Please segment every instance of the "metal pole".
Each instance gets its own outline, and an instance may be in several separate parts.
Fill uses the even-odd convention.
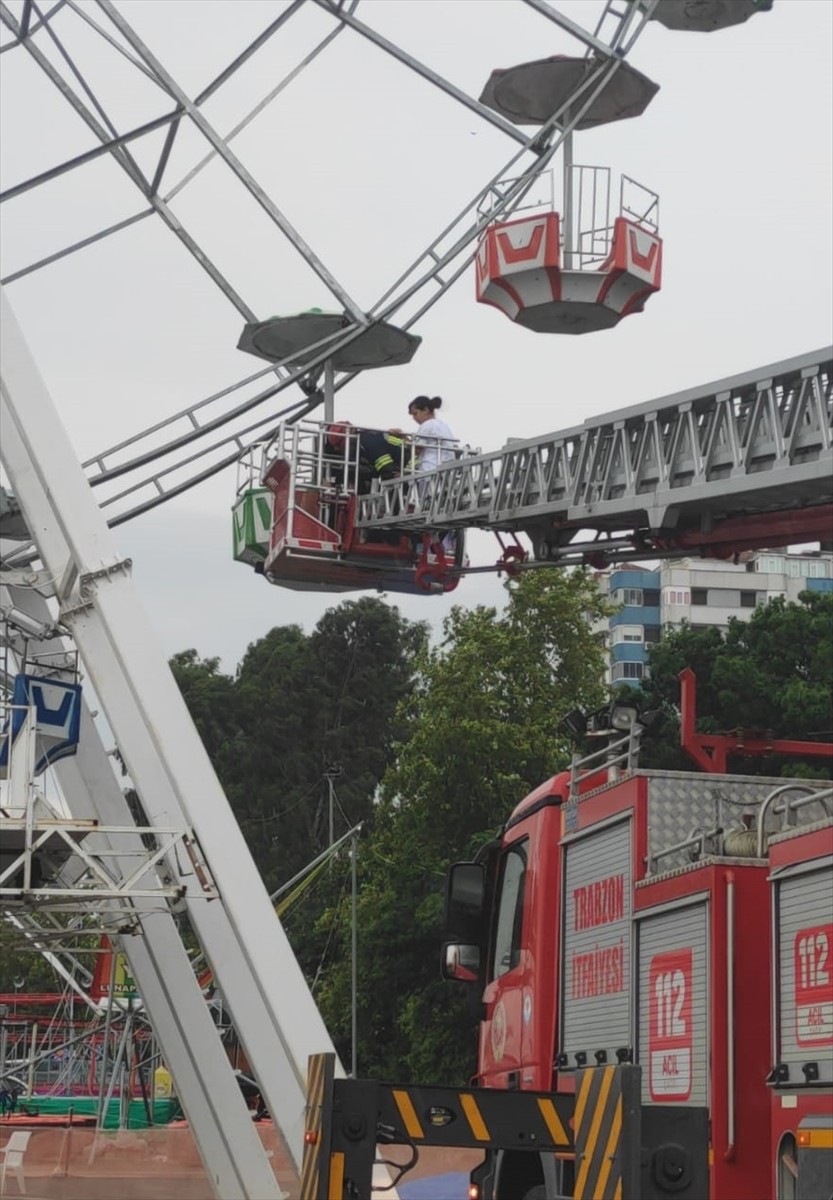
[[[31,1097],[34,1093],[35,1059],[37,1043],[38,1027],[38,1023],[34,1022],[32,1026],[29,1053],[29,1067],[27,1081],[27,1095]]]
[[[129,1112],[131,1099],[130,1088],[130,1074],[128,1070],[127,1065],[123,1062],[120,1069],[119,1080],[119,1129],[129,1129]]]
[[[334,763],[330,763],[326,768],[324,773],[328,784],[328,819],[329,831],[328,845],[331,850],[335,842],[334,821],[335,795],[333,781],[336,777],[342,776],[344,772],[340,764]],[[330,866],[332,869],[332,862]]]
[[[331,848],[334,842],[334,790],[332,776],[327,774],[329,801],[329,831],[328,844]]]
[[[574,222],[573,203],[573,133],[571,131],[564,136],[562,144],[563,160],[563,248],[564,265],[566,269],[572,269],[575,243],[573,226]],[[565,121],[569,122],[569,110],[565,114]]]
[[[353,1079],[357,1078],[357,981],[358,974],[357,951],[357,863],[358,829],[352,841],[351,852],[351,1075]]]
[[[6,1018],[8,1014],[8,1006],[5,1004],[0,1004],[0,1082],[5,1076],[7,1049],[7,1035]]]
[[[130,1036],[132,1025],[132,1015],[128,1012],[125,1016],[125,1022],[114,1059],[106,1094],[104,1101],[104,1109],[99,1114],[96,1126],[96,1132],[103,1131],[114,1093],[117,1081],[120,1077],[120,1071],[124,1057],[126,1047]],[[92,1162],[96,1152],[96,1139],[94,1139],[90,1150],[90,1162]]]
[[[103,1106],[105,1090],[105,1080],[109,1046],[109,1037],[114,1001],[115,980],[116,972],[116,948],[111,944],[111,956],[108,995],[108,1004],[106,1013],[102,1047],[102,1058],[100,1068],[100,1078],[98,1102],[98,1109],[97,1128],[103,1128],[104,1123],[103,1112]]]
[[[358,834],[362,827],[361,821],[335,842],[330,845],[290,879],[274,892],[270,894],[270,901],[275,902],[298,882],[304,878],[316,867],[347,841]],[[193,962],[198,963],[205,955],[199,955]]]
[[[329,423],[334,420],[334,379],[335,371],[332,359],[327,359],[324,364],[324,420]]]

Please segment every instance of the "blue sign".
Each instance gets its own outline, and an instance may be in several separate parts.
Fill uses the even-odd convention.
[[[76,752],[79,739],[82,689],[79,684],[62,682],[32,675],[18,674],[15,678],[12,700],[13,710],[10,721],[6,721],[0,737],[0,769],[8,766],[10,743],[14,743],[25,720],[24,707],[35,707],[36,752],[35,775],[42,773],[49,764]]]

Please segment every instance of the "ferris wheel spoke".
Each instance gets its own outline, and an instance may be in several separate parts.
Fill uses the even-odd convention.
[[[334,277],[277,206],[229,148],[198,107],[184,92],[118,11],[112,0],[99,0],[99,4],[125,39],[148,65],[155,71],[165,87],[183,108],[206,139],[219,155],[234,171],[241,183],[298,251],[328,289],[342,304],[347,312],[360,324],[367,324],[366,315]],[[246,319],[255,320],[253,313]]]

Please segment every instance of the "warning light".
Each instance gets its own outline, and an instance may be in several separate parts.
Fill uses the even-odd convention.
[[[808,1147],[811,1143],[810,1132],[809,1130],[798,1130],[798,1146]]]
[[[304,1135],[304,1141],[306,1145],[315,1145],[318,1141],[318,1132],[315,1130],[307,1130]]]
[[[473,1183],[469,1185],[467,1194],[468,1196],[468,1200],[480,1200],[481,1192],[478,1184]]]

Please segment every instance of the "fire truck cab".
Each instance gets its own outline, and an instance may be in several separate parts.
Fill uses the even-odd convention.
[[[524,799],[479,862],[450,868],[444,974],[481,989],[481,1015],[477,1083],[486,1088],[574,1091],[579,1069],[633,1061],[642,1067],[643,1126],[657,1148],[641,1200],[679,1193],[701,1200],[810,1199],[822,1194],[800,1187],[801,1145],[830,1148],[830,1102],[833,1005],[824,958],[833,928],[833,794],[827,782],[636,769],[631,735],[620,743],[620,758],[580,762]],[[575,1168],[569,1157],[503,1150],[490,1153],[475,1177],[484,1200],[574,1196]],[[793,1181],[773,1191],[773,1155],[768,1152],[770,1123],[781,1174]],[[770,977],[773,960],[787,998],[770,1002]],[[683,1147],[683,1164],[667,1170],[667,1147]],[[781,1033],[773,1069],[772,1029]],[[797,1044],[796,1028],[813,1043]]]

